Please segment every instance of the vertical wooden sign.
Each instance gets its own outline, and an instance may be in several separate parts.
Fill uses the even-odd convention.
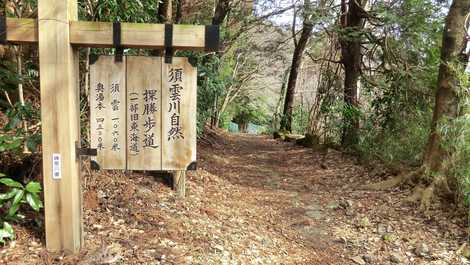
[[[190,64],[187,58],[179,57],[175,57],[172,64],[162,64],[162,164],[162,170],[185,170],[191,163],[196,161],[196,155],[197,119],[196,115],[197,111],[197,69]]]
[[[162,105],[161,74],[161,61],[160,57],[139,57],[129,56],[127,59],[127,125],[128,129],[127,142],[127,170],[161,170],[161,152],[162,148],[161,143],[161,121]]]
[[[165,64],[162,57],[127,56],[122,63],[115,62],[113,56],[102,56],[90,67],[91,125],[91,147],[98,149],[98,155],[95,159],[102,169],[153,170],[186,170],[191,163],[196,161],[196,123],[197,69],[191,66],[186,58],[173,57],[173,64]]]
[[[122,62],[115,63],[113,56],[100,56],[97,61],[90,66],[90,105],[91,147],[97,149],[98,156],[91,159],[98,163],[102,169],[126,169],[126,82],[126,68],[125,57]]]

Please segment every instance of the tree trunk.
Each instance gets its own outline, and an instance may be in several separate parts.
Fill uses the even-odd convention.
[[[272,127],[274,131],[276,131],[280,129],[280,124],[282,117],[281,109],[283,109],[283,104],[285,100],[286,89],[290,68],[289,68],[287,69],[286,69],[283,75],[279,99],[276,106],[274,115],[273,116]]]
[[[239,123],[238,125],[240,133],[247,133],[248,125],[248,123],[242,122],[244,123]]]
[[[451,196],[455,194],[454,180],[445,174],[444,164],[451,155],[451,150],[444,150],[442,146],[442,139],[439,133],[439,126],[441,122],[452,121],[460,115],[459,102],[458,94],[462,87],[461,81],[459,77],[465,70],[469,58],[466,49],[467,43],[465,25],[466,16],[470,9],[470,0],[454,0],[449,10],[446,20],[441,50],[441,61],[437,85],[435,105],[432,119],[431,130],[423,159],[423,165],[418,171],[383,182],[371,185],[373,189],[382,189],[391,187],[404,182],[410,180],[425,184],[426,188],[424,190],[418,185],[413,194],[409,199],[413,201],[420,200],[421,210],[428,210],[433,200],[436,195],[441,195]]]
[[[181,24],[182,21],[183,11],[184,0],[176,0],[176,5],[175,22],[177,24]]]
[[[213,26],[214,25],[220,25],[223,23],[229,12],[231,7],[230,6],[231,0],[218,0],[215,7],[214,14],[212,21]],[[214,99],[214,104],[212,110],[212,114],[210,120],[210,126],[211,128],[216,127],[218,127],[218,111],[217,113],[218,107],[217,109],[218,103],[218,95],[216,95]],[[219,58],[223,56],[220,52],[216,54],[211,55],[214,56],[218,56]],[[210,56],[206,56],[206,60],[209,60]]]
[[[19,83],[17,88],[18,90],[18,96],[20,104],[24,107],[25,106],[25,102],[23,84],[23,62],[22,58],[23,58],[22,50],[22,46],[18,46],[16,50],[17,68],[17,73],[18,75],[21,79]],[[25,138],[28,136],[28,123],[27,119],[23,119],[22,123],[23,123],[24,134]],[[30,153],[30,150],[28,149],[26,141],[25,140],[23,147],[23,153]]]
[[[458,72],[463,72],[468,62],[468,55],[465,50],[467,45],[465,26],[466,15],[470,10],[470,0],[454,0],[450,8],[446,21],[443,37],[441,52],[441,62],[439,72],[431,129],[426,150],[424,157],[424,167],[432,172],[438,172],[442,169],[443,163],[448,157],[449,153],[442,149],[441,142],[441,138],[438,131],[439,123],[445,120],[452,120],[459,116],[459,104],[458,91],[461,90],[460,83],[458,77]]]
[[[231,89],[229,89],[226,94],[224,98],[221,106],[220,109],[217,114],[216,122],[215,127],[219,127],[220,122],[222,115],[225,111],[229,103],[231,93]]]
[[[311,11],[310,5],[310,1],[305,1],[304,6],[304,17],[303,28],[301,32],[301,36],[295,47],[292,62],[286,91],[286,95],[284,105],[283,116],[281,122],[281,128],[288,131],[292,131],[292,119],[294,104],[295,90],[299,69],[302,61],[302,57],[307,43],[311,35],[313,29],[313,25],[310,19],[308,18],[310,14],[307,14]]]
[[[218,126],[218,118],[217,120],[218,114],[218,95],[216,95],[214,99],[212,110],[211,120],[210,121],[210,127],[213,128],[217,128]]]
[[[161,0],[163,1],[159,3],[157,11],[157,22],[160,23],[171,23],[172,21],[172,0]],[[163,56],[163,50],[152,50],[151,52],[150,50],[150,55],[155,56]]]
[[[230,0],[219,0],[217,3],[212,21],[213,26],[214,25],[218,25],[222,24],[226,17],[230,9]]]
[[[363,29],[364,23],[362,15],[363,6],[365,5],[366,1],[364,0],[350,1],[346,4],[346,0],[342,0],[341,5],[341,25],[346,36],[341,36],[340,40],[342,55],[342,61],[345,70],[344,87],[344,99],[345,107],[343,111],[343,118],[342,145],[346,147],[354,146],[358,141],[359,119],[355,111],[359,109],[358,98],[358,83],[360,75],[361,65],[361,37],[355,34]],[[353,38],[351,33],[355,33]]]
[[[167,23],[172,21],[172,0],[164,0],[159,4],[158,9],[158,22],[161,23]]]

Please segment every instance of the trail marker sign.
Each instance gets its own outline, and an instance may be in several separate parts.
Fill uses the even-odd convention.
[[[94,67],[94,88],[98,88],[98,81],[104,86],[93,95],[104,99],[92,104],[107,104],[105,111],[91,113],[95,117],[93,143],[96,148],[101,143],[110,149],[100,149],[95,159],[104,168],[173,170],[186,168],[195,158],[195,131],[196,69],[190,67],[186,59],[172,58],[174,50],[196,50],[217,51],[219,47],[219,27],[212,25],[182,25],[78,21],[78,0],[38,0],[38,19],[19,18],[7,18],[5,12],[0,17],[0,44],[39,43],[43,167],[46,242],[47,250],[77,253],[83,245],[83,229],[80,155],[93,155],[94,149],[80,147],[79,47],[115,48],[120,51],[124,48],[160,49],[165,51],[165,59],[128,57],[120,64],[110,63],[106,57],[101,58]],[[174,178],[177,190],[184,195],[184,171],[176,171]],[[135,127],[139,130],[136,141],[130,129]],[[111,152],[114,143],[120,148],[120,152]],[[135,114],[139,115],[137,124],[132,122]],[[155,111],[145,108],[147,103],[150,109],[155,102]],[[119,110],[112,110],[119,101]],[[180,81],[180,72],[174,70],[182,68]],[[179,90],[179,96],[173,94]],[[157,96],[153,97],[153,89]],[[139,107],[134,109],[133,104]]]
[[[101,56],[90,67],[90,99],[91,147],[97,149],[97,157],[91,159],[103,169],[148,170],[186,170],[194,167],[196,159],[196,108],[197,86],[197,69],[189,64],[187,58],[174,57],[171,64],[166,64],[163,57],[125,56],[121,62],[116,62],[113,56]]]

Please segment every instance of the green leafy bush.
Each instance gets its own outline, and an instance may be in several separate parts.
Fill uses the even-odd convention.
[[[364,121],[363,127],[361,129],[361,135],[358,146],[358,150],[363,157],[369,160],[379,160],[388,166],[392,166],[400,164],[404,164],[410,166],[417,166],[421,164],[422,156],[422,152],[425,148],[429,131],[430,113],[416,113],[415,117],[403,120],[401,123],[396,123],[394,127],[386,128],[377,127],[374,120],[370,118]]]
[[[294,107],[294,108],[292,120],[292,129],[293,133],[304,134],[307,132],[308,126],[309,116],[309,112],[303,108],[301,108],[303,107],[298,105]]]
[[[21,126],[21,122],[26,120],[30,123],[39,123],[40,118],[39,111],[31,106],[31,104],[22,105],[18,102],[6,111],[6,115],[8,119],[7,124],[3,128],[4,134],[0,135],[0,152],[12,152],[21,150],[20,146],[24,143],[31,152],[35,152],[41,141],[40,126],[33,129],[25,128]]]
[[[39,195],[42,189],[40,184],[35,181],[31,181],[25,185],[22,184],[10,178],[5,178],[5,175],[0,173],[0,190],[3,190],[0,194],[0,219],[4,226],[0,230],[0,243],[5,243],[5,239],[14,240],[15,238],[15,234],[13,229],[9,222],[25,218],[19,212],[21,205],[27,205],[37,212],[44,207]]]

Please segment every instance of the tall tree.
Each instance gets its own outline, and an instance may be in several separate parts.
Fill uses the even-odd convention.
[[[172,20],[172,0],[164,0],[159,4],[157,13],[158,18],[158,22],[163,23],[171,22]]]
[[[466,18],[470,11],[470,0],[453,0],[448,12],[445,22],[445,27],[443,33],[439,69],[431,129],[423,159],[423,165],[419,170],[379,183],[365,186],[374,189],[384,189],[399,185],[407,181],[415,182],[418,184],[414,194],[409,198],[415,200],[419,200],[421,204],[421,209],[426,210],[429,208],[433,198],[437,195],[451,195],[456,194],[457,190],[455,180],[445,167],[446,163],[451,158],[452,150],[445,149],[443,146],[444,140],[440,133],[440,125],[446,122],[451,122],[458,118],[465,110],[460,107],[459,93],[464,89],[464,84],[469,80],[462,80],[465,69],[468,63],[469,56],[466,50],[468,42],[466,28]],[[425,189],[419,186],[419,184],[423,184]]]
[[[443,150],[441,138],[438,131],[438,127],[441,122],[454,119],[460,115],[458,92],[462,89],[458,75],[464,71],[468,63],[469,55],[466,51],[467,44],[466,19],[470,11],[470,0],[454,0],[449,10],[447,17],[442,41],[441,56],[441,62],[439,70],[438,80],[431,129],[426,150],[424,157],[424,167],[432,172],[437,172],[441,171],[444,161],[448,158],[448,152]]]
[[[364,7],[367,0],[341,0],[341,17],[340,21],[342,31],[340,35],[340,40],[342,57],[341,61],[344,67],[345,76],[344,77],[344,98],[345,108],[343,112],[343,128],[341,141],[343,146],[352,146],[356,144],[358,140],[359,118],[356,112],[359,108],[358,99],[358,83],[361,71],[361,63],[362,59],[361,46],[361,32],[364,26]]]
[[[214,14],[212,20],[212,24],[214,25],[218,25],[220,26],[224,21],[228,15],[231,9],[231,4],[232,0],[218,0],[216,4]],[[211,127],[216,127],[218,124],[218,107],[217,109],[218,103],[218,96],[217,94],[214,98],[210,123]],[[219,54],[212,56],[218,56],[219,58],[223,56],[220,52]],[[207,59],[209,58],[208,56]]]
[[[304,0],[303,17],[303,27],[301,31],[301,35],[298,41],[295,40],[295,29],[294,32],[294,40],[295,45],[289,77],[287,85],[286,93],[283,112],[283,116],[281,122],[281,128],[288,131],[292,131],[292,119],[294,104],[295,95],[295,91],[299,69],[301,65],[303,56],[307,43],[310,38],[313,29],[312,14],[312,8],[310,0]],[[295,25],[295,19],[294,21],[294,27]]]
[[[182,20],[183,14],[183,7],[185,3],[185,1],[183,0],[176,0],[176,6],[175,19],[175,23],[180,24]]]
[[[230,10],[230,8],[231,0],[218,0],[216,5],[214,15],[212,20],[212,24],[215,25],[221,25],[227,16]]]

